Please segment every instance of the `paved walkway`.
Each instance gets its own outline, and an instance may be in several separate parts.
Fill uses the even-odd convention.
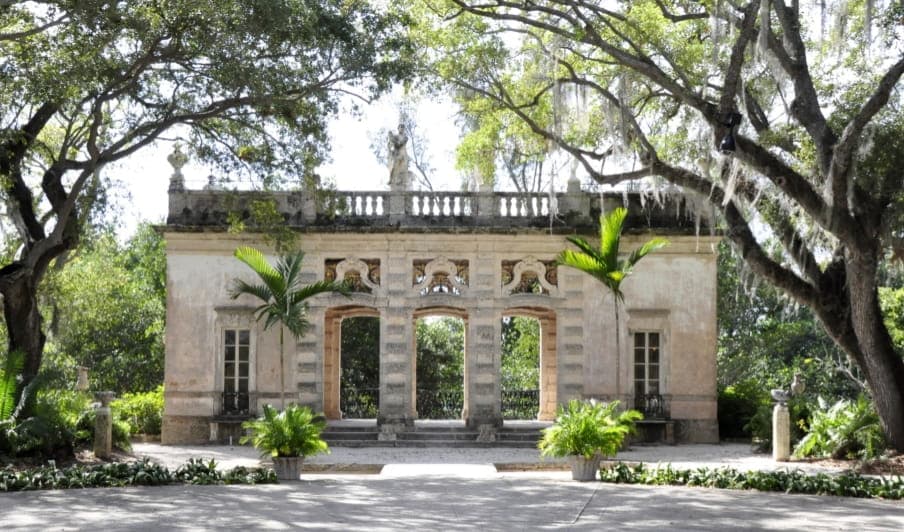
[[[498,472],[491,464],[537,464],[537,453],[530,449],[334,449],[332,454],[310,460],[323,467],[347,464],[387,464],[380,474],[305,474],[299,482],[257,486],[178,486],[46,491],[0,494],[0,530],[155,530],[286,529],[391,531],[396,530],[805,530],[904,530],[904,504],[898,502],[693,488],[633,486],[572,482],[567,471]],[[726,465],[743,469],[774,468],[769,458],[751,455],[746,446],[730,445],[640,447],[621,454],[619,458],[649,462],[667,461],[682,467]],[[139,443],[134,450],[173,466],[193,456],[217,459],[224,467],[258,464],[254,450],[242,447],[168,447]]]
[[[431,464],[498,464],[510,469],[546,468],[557,463],[563,464],[564,460],[542,459],[536,449],[478,448],[416,448],[394,447],[354,448],[333,447],[330,454],[313,456],[305,461],[314,468],[328,471],[355,470],[355,465],[372,472],[378,469],[370,466],[407,464],[420,466],[424,472],[428,472]],[[701,445],[671,446],[634,446],[629,450],[618,454],[618,460],[653,464],[670,462],[674,467],[683,469],[703,467],[730,467],[740,470],[770,470],[798,468],[808,472],[840,472],[838,468],[804,462],[776,463],[769,455],[752,453],[749,444]],[[192,457],[216,460],[220,467],[226,469],[238,466],[255,467],[261,464],[259,453],[249,446],[166,446],[150,443],[134,444],[133,453],[149,457],[171,468],[177,467]]]

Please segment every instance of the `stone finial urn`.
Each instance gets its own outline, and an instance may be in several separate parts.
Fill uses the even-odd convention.
[[[109,407],[110,404],[115,397],[115,393],[112,391],[99,391],[94,394],[95,398],[101,405],[101,407]]]

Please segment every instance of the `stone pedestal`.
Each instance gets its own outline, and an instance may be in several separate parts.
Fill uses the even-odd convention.
[[[97,392],[95,395],[96,399],[100,402],[100,406],[95,410],[95,426],[93,448],[94,455],[100,458],[109,458],[112,452],[112,414],[109,405],[114,397],[113,392]]]
[[[773,444],[773,457],[775,461],[788,461],[790,458],[790,415],[787,405],[780,403],[775,405],[773,412],[773,428],[772,432]]]
[[[98,458],[107,458],[111,455],[112,449],[112,416],[110,407],[106,406],[102,406],[96,409],[96,414],[93,451]]]

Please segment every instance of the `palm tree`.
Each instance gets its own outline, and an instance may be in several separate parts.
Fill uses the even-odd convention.
[[[263,284],[250,284],[237,278],[229,294],[233,300],[244,294],[249,294],[264,302],[255,309],[255,317],[259,322],[264,319],[264,331],[279,323],[281,399],[282,408],[285,408],[284,351],[284,327],[297,339],[303,335],[310,325],[306,319],[307,299],[322,293],[340,293],[347,296],[351,290],[344,282],[321,281],[306,285],[301,284],[300,273],[304,252],[288,253],[278,258],[275,267],[268,262],[261,251],[251,247],[243,246],[235,249],[234,256],[250,267],[261,280]]]
[[[583,271],[594,277],[610,290],[614,297],[616,349],[616,394],[620,388],[620,343],[618,303],[624,301],[624,295],[621,289],[621,284],[639,260],[650,253],[665,246],[669,243],[666,238],[656,237],[651,239],[622,260],[618,259],[620,239],[627,214],[627,210],[621,207],[604,216],[600,215],[600,244],[598,250],[581,237],[573,236],[567,237],[568,241],[578,247],[581,251],[563,250],[557,258],[558,263]]]

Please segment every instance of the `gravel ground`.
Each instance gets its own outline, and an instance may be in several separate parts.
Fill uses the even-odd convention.
[[[332,447],[330,454],[313,456],[305,460],[307,464],[316,465],[316,469],[332,470],[355,469],[351,466],[416,464],[421,465],[434,465],[433,470],[456,471],[455,464],[487,465],[492,464],[508,464],[517,468],[529,469],[551,467],[565,462],[560,459],[541,459],[538,452],[533,449],[480,448],[421,448],[387,447],[361,448]],[[753,454],[747,444],[710,444],[667,446],[635,446],[618,454],[617,460],[630,462],[667,463],[682,469],[704,467],[729,467],[741,470],[770,470],[798,468],[808,472],[839,472],[843,469],[838,465],[801,462],[782,463],[773,461],[770,455]],[[132,452],[137,456],[146,456],[171,468],[177,467],[191,458],[215,459],[222,469],[238,466],[254,467],[262,464],[257,450],[246,446],[166,446],[155,443],[135,443]],[[478,471],[474,468],[458,468],[464,470]],[[385,472],[399,470],[394,467]],[[419,466],[420,471],[430,470]]]

